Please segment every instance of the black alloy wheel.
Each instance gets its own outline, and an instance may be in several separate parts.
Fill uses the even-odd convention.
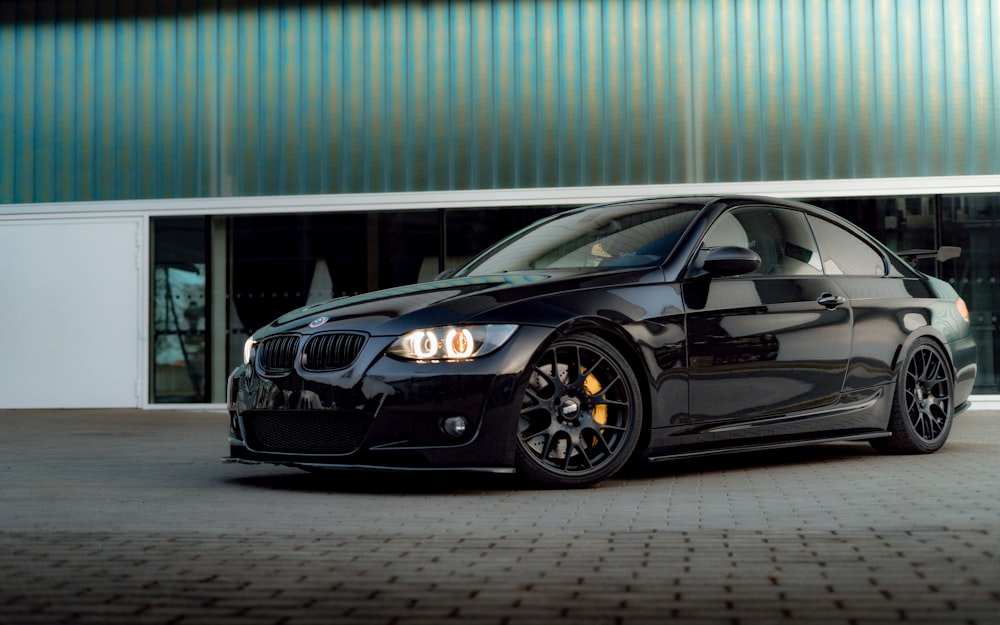
[[[910,349],[898,381],[889,426],[891,437],[873,440],[871,445],[882,451],[909,453],[932,453],[943,446],[950,432],[954,413],[954,373],[945,353],[938,343],[930,339],[923,338],[916,341]]]
[[[522,401],[517,433],[517,470],[533,484],[550,487],[589,487],[611,476],[624,466],[634,451],[642,429],[641,395],[635,378],[625,360],[611,344],[597,336],[582,334],[559,338],[541,354],[531,368]]]

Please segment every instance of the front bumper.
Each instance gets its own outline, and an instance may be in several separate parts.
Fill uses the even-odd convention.
[[[229,378],[230,461],[324,468],[376,470],[478,470],[510,472],[514,461],[514,442],[526,367],[548,330],[522,326],[508,344],[489,356],[469,362],[420,363],[396,359],[383,355],[392,338],[371,337],[355,364],[341,371],[313,372],[298,368],[280,376],[267,376],[249,365],[242,365]],[[457,417],[464,419],[468,427],[460,434],[448,433],[444,420]]]

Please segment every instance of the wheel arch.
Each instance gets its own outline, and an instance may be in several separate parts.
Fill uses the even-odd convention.
[[[612,323],[602,318],[588,317],[580,317],[567,322],[556,329],[539,349],[538,354],[558,338],[585,333],[593,334],[607,341],[620,353],[636,377],[636,381],[641,395],[642,417],[642,431],[633,456],[642,455],[648,446],[651,431],[653,400],[654,395],[650,373],[642,356],[631,337],[620,325]]]
[[[934,453],[946,442],[955,415],[961,410],[956,401],[955,393],[957,374],[950,346],[938,333],[932,331],[912,332],[897,349],[888,422],[886,427],[889,437],[873,439],[869,442],[876,450],[886,453]],[[928,378],[928,369],[925,360],[918,370],[910,370],[911,358],[926,348],[931,350],[948,371],[947,380],[935,377]],[[937,393],[938,385],[947,381],[949,386],[944,394]]]
[[[932,326],[926,326],[911,333],[906,336],[904,340],[897,348],[893,356],[892,368],[893,374],[893,383],[897,380],[900,373],[904,357],[909,354],[914,344],[921,339],[929,339],[936,343],[942,350],[953,372],[955,369],[954,359],[948,342],[942,334]]]

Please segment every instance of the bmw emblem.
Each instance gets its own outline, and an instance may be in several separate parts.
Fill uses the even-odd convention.
[[[316,328],[321,326],[329,320],[329,316],[322,316],[312,321],[309,325],[310,328]]]

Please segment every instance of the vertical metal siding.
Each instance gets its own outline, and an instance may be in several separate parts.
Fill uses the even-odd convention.
[[[70,200],[419,190],[1000,173],[1000,0],[597,0],[389,1],[380,3],[252,0],[144,0],[134,3],[0,1],[0,203]]]

